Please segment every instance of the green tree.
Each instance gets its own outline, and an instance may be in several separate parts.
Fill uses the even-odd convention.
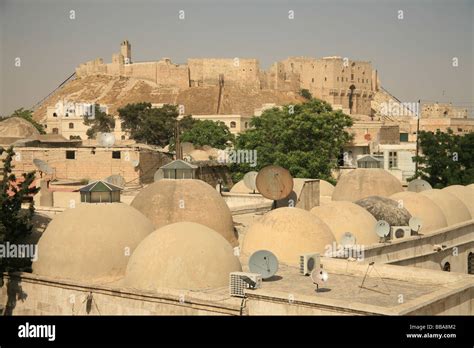
[[[179,114],[176,106],[167,104],[160,108],[152,108],[150,103],[143,103],[129,104],[118,110],[119,115],[122,121],[122,128],[130,133],[130,137],[136,141],[154,145],[164,146],[171,143],[174,137],[176,121]]]
[[[235,150],[257,150],[257,167],[252,167],[246,163],[237,163],[231,165],[234,180],[240,180],[245,173],[251,170],[258,170],[268,165],[273,164],[287,168],[294,177],[319,178],[332,181],[331,170],[337,166],[337,158],[342,147],[352,139],[346,129],[352,125],[352,119],[340,111],[333,111],[331,105],[321,100],[313,99],[305,103],[296,105],[287,105],[281,109],[275,108],[266,111],[259,117],[252,118],[251,124],[252,128],[241,134],[237,137]]]
[[[183,132],[181,139],[182,142],[190,142],[197,146],[201,146],[208,145],[215,148],[225,149],[230,141],[231,144],[234,140],[234,136],[224,122],[215,122],[211,120],[196,120],[193,126],[189,129]]]
[[[12,172],[13,167],[12,160],[15,155],[13,147],[6,149],[0,147],[0,156],[6,153],[6,157],[2,160],[3,164],[3,169],[0,184],[0,243],[4,244],[8,242],[11,245],[22,242],[31,232],[32,228],[31,220],[34,213],[34,204],[32,199],[28,209],[22,209],[21,205],[26,197],[36,194],[40,188],[31,187],[35,179],[35,172],[31,172],[22,174],[24,180],[17,184],[17,178]],[[15,259],[7,258],[3,258],[0,254],[0,286],[3,286],[3,273],[23,270],[20,265],[25,264]]]
[[[33,119],[33,111],[27,109],[22,108],[15,110],[10,117],[17,117],[25,119],[27,121],[33,125],[40,133],[41,134],[46,134],[46,133],[43,126],[39,123]]]
[[[450,129],[446,132],[437,131],[436,133],[431,132],[421,131],[419,135],[419,144],[422,154],[413,159],[419,163],[418,172],[415,176],[427,181],[435,188],[442,188],[447,186],[456,184],[463,185],[474,183],[474,133],[469,133],[462,136],[453,134],[453,130]]]
[[[193,126],[199,121],[196,119],[192,118],[192,116],[188,115],[186,116],[185,116],[179,121],[179,125],[181,133],[182,134],[187,131],[193,128]]]
[[[302,97],[308,100],[311,100],[313,98],[312,95],[308,89],[301,89],[300,94]]]
[[[115,121],[113,117],[100,110],[100,105],[96,104],[94,106],[94,117],[84,116],[84,125],[90,126],[86,133],[89,139],[92,139],[96,137],[97,133],[102,132],[111,132],[115,126]]]

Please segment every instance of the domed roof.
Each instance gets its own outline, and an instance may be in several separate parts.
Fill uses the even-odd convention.
[[[395,194],[389,197],[401,204],[409,211],[412,216],[421,218],[423,224],[420,230],[420,233],[429,233],[448,226],[446,218],[442,210],[431,200],[427,197],[418,193],[406,191]]]
[[[408,226],[411,215],[406,208],[399,208],[398,203],[391,199],[385,197],[375,196],[371,196],[354,202],[354,203],[360,206],[365,209],[374,216],[374,218],[378,221],[384,220],[392,226]]]
[[[324,180],[320,179],[320,196],[332,196],[333,193],[335,188],[332,184]]]
[[[151,222],[137,210],[123,203],[111,203],[109,204],[81,204],[54,217],[41,237],[38,244],[38,260],[33,263],[33,272],[37,274],[64,279],[69,279],[92,282],[115,279],[123,276],[132,251],[154,228]]]
[[[454,195],[458,198],[465,204],[469,211],[471,215],[471,218],[474,218],[474,194],[470,188],[459,185],[454,185],[443,188],[442,191],[446,191]]]
[[[474,183],[472,184],[465,186],[474,190]]]
[[[249,193],[253,193],[253,191],[251,190],[245,185],[243,180],[242,180],[234,184],[230,190],[231,193],[243,193],[247,194]],[[256,188],[255,192],[257,193],[258,191]]]
[[[313,214],[303,209],[286,207],[273,210],[267,213],[249,227],[244,237],[242,248],[242,253],[249,256],[256,251],[264,249],[273,252],[281,262],[293,265],[297,265],[299,261],[299,255],[312,252],[318,252],[324,255],[326,246],[336,241],[329,227],[320,219]]]
[[[447,191],[443,191],[438,189],[433,189],[431,190],[427,190],[420,192],[434,202],[443,212],[446,218],[448,226],[456,224],[461,222],[466,221],[471,219],[471,215],[468,209],[464,203],[458,198],[452,194]]]
[[[323,206],[314,207],[310,212],[314,214],[329,226],[338,243],[340,243],[341,239],[345,232],[351,232],[356,238],[356,244],[363,245],[370,245],[379,242],[379,238],[375,232],[375,227],[377,220],[366,210],[360,206],[351,202],[341,201],[334,201]]]
[[[333,202],[331,196],[320,196],[320,206],[329,204],[329,203]]]
[[[366,197],[375,195],[387,197],[395,193],[403,191],[403,187],[397,178],[383,169],[368,169],[358,168],[342,176],[339,180],[335,188],[332,196],[332,200],[337,201],[355,201]]]
[[[291,206],[289,201],[292,200],[294,207],[297,203],[300,198],[301,200],[301,195],[305,182],[315,180],[317,179],[299,178],[293,178],[293,189],[289,196],[276,202],[276,207],[287,207]],[[331,196],[334,189],[333,185],[326,181],[319,179],[320,199],[326,199],[321,197]]]
[[[18,117],[11,117],[0,122],[0,137],[28,138],[29,137],[36,136],[40,134],[38,130],[29,122],[22,118]]]
[[[132,202],[131,205],[141,212],[151,220],[157,228],[173,223],[186,221],[200,223],[218,232],[234,246],[239,245],[234,234],[233,222],[230,210],[224,200],[217,191],[202,180],[186,179],[175,180],[167,179],[163,179],[142,189]]]
[[[164,226],[152,233],[140,243],[133,254],[127,267],[124,286],[147,290],[152,290],[160,288],[168,288],[194,290],[228,286],[230,272],[241,271],[241,265],[233,250],[232,246],[217,232],[201,224],[190,222],[180,222]]]

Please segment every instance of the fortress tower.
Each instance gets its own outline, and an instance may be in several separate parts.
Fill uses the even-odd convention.
[[[131,57],[131,46],[128,40],[126,40],[121,43],[121,47],[120,52],[124,58],[124,62],[125,64],[129,64],[132,62]]]

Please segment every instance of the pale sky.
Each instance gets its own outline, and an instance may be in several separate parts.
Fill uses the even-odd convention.
[[[258,58],[263,69],[272,63],[290,56],[338,56],[370,61],[378,71],[383,86],[403,102],[415,102],[419,99],[444,102],[450,101],[459,106],[468,107],[472,115],[474,105],[474,0],[359,0],[297,0],[293,1],[273,0],[190,0],[186,1],[140,0],[0,0],[0,115],[6,115],[20,107],[29,108],[44,97],[72,73],[78,64],[99,57],[110,63],[112,53],[118,52],[121,40],[128,39],[132,45],[132,61],[158,60],[162,57],[170,57],[174,63],[185,63],[188,58],[197,57]],[[293,10],[296,16],[293,20],[288,19],[288,10]],[[180,9],[185,11],[185,20],[178,19]],[[15,67],[16,57],[21,58],[21,67]],[[71,9],[75,11],[76,19],[69,19]],[[452,67],[455,56],[460,66]],[[403,11],[403,19],[398,18],[399,10]]]

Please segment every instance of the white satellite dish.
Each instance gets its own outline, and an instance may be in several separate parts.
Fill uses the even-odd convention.
[[[409,227],[410,227],[412,231],[414,231],[418,233],[421,228],[423,224],[423,222],[421,218],[417,217],[411,217],[409,221]]]
[[[98,136],[98,143],[100,146],[107,147],[112,147],[115,143],[115,137],[113,133],[100,133]]]
[[[382,238],[387,237],[390,231],[390,226],[387,221],[382,220],[378,220],[375,226],[375,233],[380,237]]]
[[[139,160],[135,160],[137,159],[133,160],[132,159],[131,163],[133,167],[138,167],[139,165]]]
[[[33,159],[33,163],[36,167],[38,169],[42,172],[49,175],[52,175],[54,172],[53,168],[52,168],[44,161],[40,159],[35,159],[37,158]]]
[[[278,260],[275,255],[271,252],[267,250],[260,250],[255,252],[250,256],[249,261],[249,268],[250,272],[255,273],[261,274],[263,280],[268,279],[275,275],[278,270]]]
[[[419,192],[432,189],[432,187],[427,181],[420,179],[416,179],[409,182],[407,188],[408,191],[417,192]]]
[[[310,276],[313,282],[317,287],[317,290],[315,291],[318,291],[320,286],[324,284],[328,280],[329,276],[328,273],[322,268],[320,267],[312,271]]]
[[[346,246],[352,246],[356,244],[356,239],[355,235],[350,232],[345,232],[342,236],[340,241],[341,245]]]
[[[111,175],[105,179],[105,181],[116,186],[121,187],[123,188],[126,184],[126,182],[124,178],[120,175]]]
[[[243,181],[246,187],[254,192],[257,190],[256,183],[256,178],[259,172],[253,171],[246,173],[243,178]]]
[[[161,168],[157,170],[154,175],[154,182],[156,182],[164,178],[164,173],[163,168],[162,170]]]

